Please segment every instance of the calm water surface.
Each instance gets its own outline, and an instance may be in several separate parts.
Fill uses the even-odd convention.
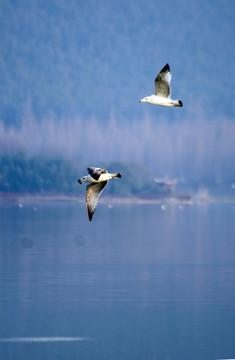
[[[235,359],[235,203],[194,204],[190,205],[169,204],[162,208],[160,204],[151,205],[127,204],[112,205],[100,204],[92,222],[88,222],[84,204],[72,202],[37,202],[33,203],[1,202],[0,207],[0,359],[35,359],[90,359],[166,360],[203,359]]]

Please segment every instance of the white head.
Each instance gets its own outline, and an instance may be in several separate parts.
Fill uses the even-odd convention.
[[[92,182],[93,179],[92,178],[90,175],[86,175],[88,176],[85,176],[79,179],[78,180],[79,183],[82,184],[82,182]]]
[[[146,102],[149,102],[151,97],[149,96],[144,98],[138,101],[141,103]]]

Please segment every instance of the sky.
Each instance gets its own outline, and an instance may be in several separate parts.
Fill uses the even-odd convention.
[[[235,156],[235,117],[233,104],[234,82],[234,24],[235,2],[231,0],[199,1],[175,0],[170,1],[156,0],[118,1],[110,0],[92,1],[65,0],[48,2],[43,0],[21,1],[6,0],[0,3],[0,69],[2,76],[0,87],[0,152],[13,151],[22,146],[31,154],[43,152],[54,153],[88,163],[106,163],[115,160],[144,162],[155,176],[196,177],[199,182],[202,177],[224,178],[231,182],[235,176],[234,164]],[[172,98],[183,100],[184,108],[167,108],[138,103],[140,99],[154,92],[154,80],[157,74],[166,63],[170,64],[172,75]]]

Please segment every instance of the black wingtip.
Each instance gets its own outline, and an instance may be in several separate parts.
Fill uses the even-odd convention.
[[[183,107],[183,104],[181,100],[178,101],[180,107]]]
[[[82,184],[82,183],[81,179],[76,180],[78,181],[78,183]]]
[[[92,213],[88,210],[87,212],[89,221],[90,221],[91,223],[92,219],[94,213]]]
[[[163,69],[159,72],[162,73],[160,72],[165,72],[170,71],[170,67],[168,63],[162,68]]]
[[[118,173],[117,176],[119,178],[123,177],[122,176],[121,173]]]

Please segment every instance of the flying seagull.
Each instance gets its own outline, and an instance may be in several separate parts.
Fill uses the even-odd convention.
[[[86,198],[86,205],[89,221],[91,221],[94,213],[96,209],[98,203],[98,199],[101,193],[107,184],[108,180],[109,180],[113,178],[121,178],[121,174],[120,173],[116,173],[112,174],[107,172],[107,170],[100,168],[92,167],[87,168],[89,175],[85,176],[78,180],[79,183],[82,184],[82,182],[91,182],[89,183],[91,184],[87,185]]]
[[[171,78],[171,74],[169,64],[166,64],[157,76],[155,80],[155,94],[146,97],[140,100],[141,103],[146,102],[154,105],[167,106],[173,106],[182,107],[183,105],[182,101],[180,100],[172,100],[170,97],[171,88],[170,86]]]

